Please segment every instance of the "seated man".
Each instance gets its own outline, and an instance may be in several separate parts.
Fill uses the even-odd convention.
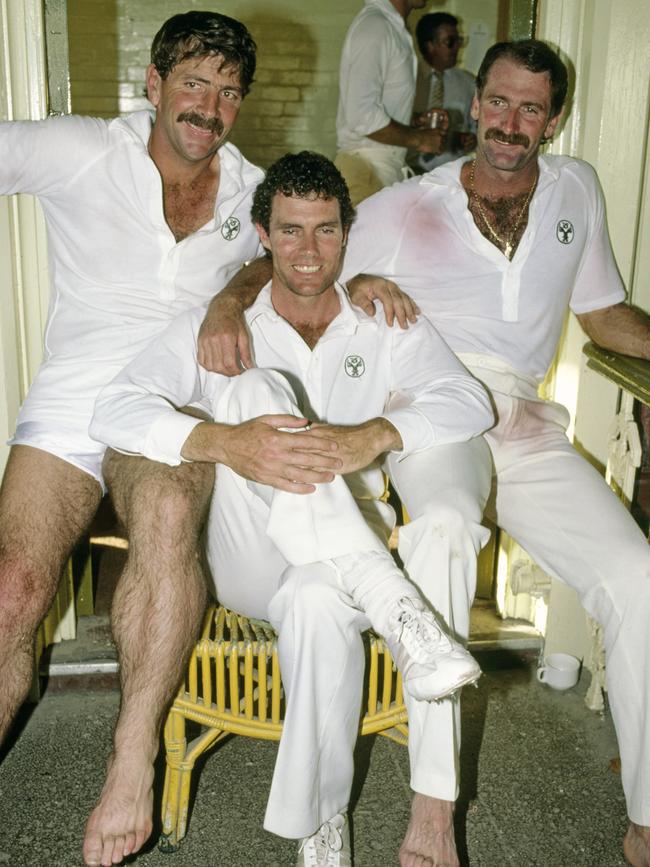
[[[352,780],[352,752],[358,727],[363,675],[362,630],[372,624],[386,639],[404,676],[405,688],[417,700],[441,697],[478,676],[478,667],[461,646],[442,633],[410,584],[395,567],[384,543],[395,517],[380,499],[384,485],[378,461],[388,451],[402,455],[475,437],[493,422],[485,391],[462,367],[425,319],[406,331],[389,328],[380,313],[375,319],[353,309],[336,281],[353,212],[343,179],[328,159],[308,152],[286,156],[273,166],[254,194],[252,214],[264,246],[272,253],[273,275],[246,317],[258,366],[274,370],[250,370],[234,380],[202,369],[197,362],[197,336],[204,315],[201,309],[182,315],[99,394],[91,434],[114,447],[173,465],[189,460],[220,464],[208,526],[208,553],[219,601],[245,614],[271,620],[279,634],[279,650],[288,706],[264,827],[283,836],[303,838],[298,864],[311,864],[317,848],[332,846],[332,864],[350,864],[345,817]],[[336,440],[344,474],[300,497],[306,487],[282,478],[283,490],[246,480],[260,476],[252,453],[249,466],[232,460],[232,442],[246,426],[265,424],[259,413],[286,414],[286,424],[317,419],[320,431]],[[189,403],[201,405],[216,421],[206,422],[176,411]]]

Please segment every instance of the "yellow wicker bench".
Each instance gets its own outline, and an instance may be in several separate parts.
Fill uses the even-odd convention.
[[[173,851],[186,834],[188,817],[191,776],[197,758],[229,733],[278,741],[281,735],[284,705],[276,643],[276,634],[268,623],[244,617],[219,606],[211,606],[207,611],[201,636],[192,654],[184,682],[169,712],[164,729],[166,768],[162,805],[162,834],[159,846],[162,851]],[[407,715],[403,700],[401,678],[382,639],[368,632],[367,691],[360,728],[360,734],[379,733],[403,745],[407,743]],[[200,732],[189,743],[187,739],[187,721],[200,724]]]

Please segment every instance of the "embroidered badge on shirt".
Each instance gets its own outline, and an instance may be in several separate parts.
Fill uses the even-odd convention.
[[[571,222],[567,220],[560,220],[557,225],[556,234],[558,241],[563,244],[570,244],[574,237],[574,228]]]
[[[361,377],[365,372],[365,362],[359,355],[348,355],[344,363],[344,368],[347,375],[353,378]]]
[[[235,239],[239,233],[240,229],[240,222],[238,218],[231,216],[222,224],[221,233],[225,240],[230,241]]]

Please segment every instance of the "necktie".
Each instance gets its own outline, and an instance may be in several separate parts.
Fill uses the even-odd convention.
[[[444,93],[443,74],[432,69],[429,104],[429,108],[442,108],[444,104]]]

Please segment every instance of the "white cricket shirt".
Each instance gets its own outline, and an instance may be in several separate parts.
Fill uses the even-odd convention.
[[[380,309],[374,318],[351,306],[344,291],[337,287],[342,309],[312,351],[288,322],[274,311],[268,283],[246,314],[258,367],[272,368],[285,375],[295,391],[301,411],[312,420],[350,426],[381,415],[394,425],[403,439],[403,456],[438,443],[464,441],[481,433],[494,422],[486,391],[462,366],[424,317],[407,330],[387,327]],[[220,421],[219,404],[230,378],[204,370],[196,360],[196,340],[204,312],[199,309],[180,316],[163,334],[125,368],[99,395],[91,428],[92,436],[110,446],[172,465],[181,463],[181,447],[199,420],[177,412],[175,408],[199,403],[214,420]],[[353,475],[357,480],[350,485],[355,496],[380,496],[384,482],[377,467]],[[393,396],[392,407],[387,409],[387,400]]]
[[[555,354],[568,305],[578,315],[624,301],[625,291],[613,257],[607,229],[603,196],[594,170],[585,162],[564,156],[539,156],[539,183],[530,205],[528,225],[511,262],[478,231],[468,207],[467,196],[460,182],[461,159],[440,167],[430,173],[383,190],[361,203],[348,242],[341,281],[363,272],[389,277],[410,294],[454,352],[494,356],[540,383]]]
[[[108,120],[76,116],[0,124],[0,194],[31,193],[38,196],[46,218],[51,282],[51,300],[44,340],[44,359],[18,421],[55,427],[80,431],[86,437],[96,393],[108,381],[180,312],[204,303],[220,290],[243,262],[258,255],[262,247],[250,219],[251,193],[264,175],[228,142],[220,148],[221,173],[214,217],[198,231],[177,243],[164,218],[161,177],[147,150],[153,116],[144,110],[128,117]]]

